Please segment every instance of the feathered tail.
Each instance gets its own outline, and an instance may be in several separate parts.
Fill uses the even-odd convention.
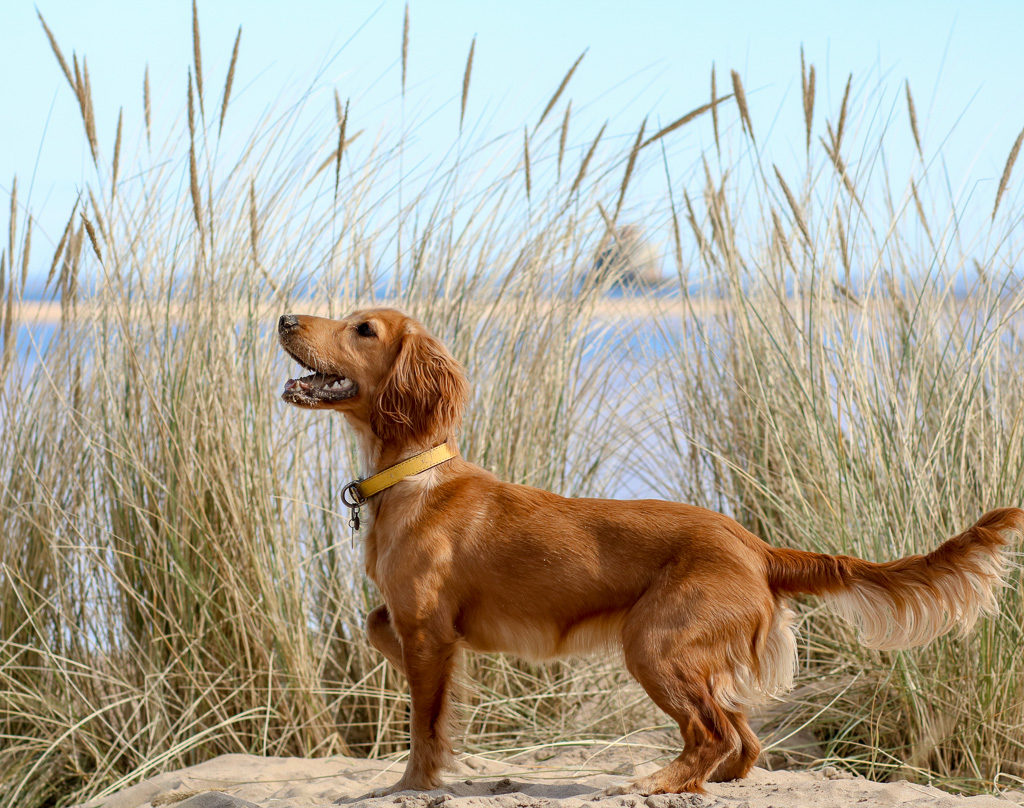
[[[1011,544],[1024,538],[1024,510],[1004,507],[985,514],[974,526],[925,555],[914,555],[884,563],[875,563],[848,556],[837,556],[770,547],[767,564],[768,581],[774,592],[782,596],[810,593],[822,596],[829,608],[858,629],[865,645],[886,650],[919,646],[955,628],[966,634],[980,614],[996,611],[995,591],[1001,586],[1008,567],[1007,551]]]

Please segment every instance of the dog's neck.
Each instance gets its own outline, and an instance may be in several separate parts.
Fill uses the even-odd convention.
[[[348,418],[349,423],[356,435],[359,447],[363,477],[368,477],[419,453],[445,443],[458,451],[454,435],[443,436],[439,435],[421,439],[409,439],[398,442],[384,441],[374,433],[368,424]]]

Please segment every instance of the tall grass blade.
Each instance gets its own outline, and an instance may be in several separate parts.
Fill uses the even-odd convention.
[[[471,42],[470,48],[468,53],[463,77],[460,104],[459,131],[462,131],[465,114],[472,72],[476,36],[474,36]]]
[[[1012,170],[1017,159],[1021,146],[1024,141],[1024,128],[1018,135],[1011,149],[1004,167],[997,190],[991,218],[994,220],[1004,193],[1008,184]]]
[[[37,15],[46,35],[52,50],[72,90],[76,90],[77,85],[66,60],[52,32],[41,13],[37,7]]]
[[[641,125],[628,156],[626,166],[620,186],[618,197],[615,208],[614,219],[617,220],[621,209],[630,180],[633,174],[637,156],[642,146],[644,132],[646,127],[647,119],[645,118]]]
[[[570,67],[546,105],[534,127],[534,131],[537,130],[557,103],[563,93],[576,70],[589,49],[584,49]]]
[[[802,94],[806,140],[806,149],[809,154],[813,127],[813,115],[815,100],[815,68],[812,63],[808,72],[805,65],[803,46],[800,50],[801,70]]]
[[[401,93],[403,98],[405,97],[407,76],[410,24],[409,3],[407,2],[404,10],[401,49]]]
[[[573,196],[579,188],[587,172],[588,167],[607,126],[607,122],[605,122],[597,133],[581,163],[580,167],[569,191],[569,197]]]
[[[143,90],[143,100],[145,128],[147,144],[151,146],[151,103],[149,73],[149,67],[147,62],[144,73]]]
[[[567,104],[560,129],[559,138],[557,164],[557,175],[560,180],[562,168],[566,145],[572,106],[571,98]]]
[[[740,75],[737,71],[731,70],[731,77],[733,90],[742,123],[752,142],[756,142],[754,135],[745,93]]]
[[[111,200],[116,196],[119,173],[121,148],[122,142],[123,107],[119,109],[113,154],[111,177]]]
[[[84,212],[81,215],[81,220],[87,234],[97,260],[102,264],[102,256],[95,230],[93,225]]]
[[[733,97],[733,93],[729,95],[717,98],[706,104],[697,107],[661,129],[641,144],[641,148],[648,146],[685,125],[698,117],[715,108],[719,104]]]
[[[919,156],[923,157],[923,153],[915,108],[909,83],[909,80],[905,80],[905,91],[908,110],[908,115],[912,134]]]
[[[525,187],[528,200],[531,198],[532,185],[531,180],[531,164],[529,148],[529,134],[528,127],[524,126],[523,137],[523,159]]]
[[[204,103],[203,80],[200,32],[196,0],[192,0],[192,30],[193,60],[195,73],[196,89],[199,104],[200,114],[205,120]]]
[[[719,117],[717,104],[718,100],[717,93],[715,64],[712,62],[710,82],[711,102],[711,106],[714,140],[717,154],[721,156],[721,147],[719,129]]]
[[[239,50],[242,26],[239,26],[233,46],[224,88],[221,109],[218,126],[218,137],[222,131],[227,110],[230,99],[233,83]]]

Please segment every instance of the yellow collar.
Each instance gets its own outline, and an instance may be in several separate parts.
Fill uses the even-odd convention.
[[[342,491],[341,498],[344,505],[350,509],[349,525],[353,531],[353,539],[361,524],[359,512],[362,505],[372,496],[396,484],[406,478],[437,466],[455,457],[457,453],[446,443],[415,455],[363,480],[355,480],[347,484]]]
[[[396,484],[407,477],[417,474],[439,465],[456,456],[456,452],[446,443],[415,455],[363,480],[356,481],[355,487],[359,494],[364,500]]]

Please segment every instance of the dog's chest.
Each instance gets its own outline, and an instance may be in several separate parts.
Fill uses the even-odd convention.
[[[413,492],[395,492],[403,495],[389,497],[381,501],[380,506],[373,509],[369,522],[365,544],[365,563],[366,573],[386,595],[386,590],[394,586],[394,581],[422,574],[446,558],[445,543],[431,537],[431,532],[423,529],[421,515],[423,511],[422,497]]]

